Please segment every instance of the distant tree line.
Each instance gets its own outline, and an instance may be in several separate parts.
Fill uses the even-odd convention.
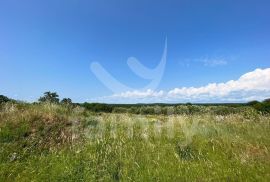
[[[11,101],[12,100],[7,97],[3,95],[0,95],[0,103],[3,103]]]
[[[154,115],[158,114],[162,115],[181,114],[191,115],[192,114],[198,114],[209,113],[217,115],[224,115],[241,113],[246,112],[252,113],[252,111],[256,112],[260,112],[265,114],[270,113],[270,108],[265,105],[264,102],[259,102],[260,107],[254,107],[248,104],[189,104],[191,103],[185,104],[129,104],[115,104],[93,103],[85,103],[80,105],[84,107],[88,110],[94,112],[98,112],[121,113],[139,114],[150,115]]]
[[[61,100],[60,101],[59,96],[56,92],[52,92],[48,91],[49,92],[45,92],[38,100],[38,103],[52,103],[57,104],[72,105],[73,103],[71,99],[69,98],[64,98]],[[8,98],[7,96],[1,95],[0,96],[0,104],[8,102],[20,102],[22,101],[18,101]]]
[[[85,107],[88,110],[95,112],[104,112],[111,113],[113,110],[113,106],[108,104],[98,103],[86,103],[86,102],[81,105],[81,106]]]
[[[40,97],[38,101],[41,103],[44,102],[53,103],[58,104],[58,103],[67,105],[71,105],[73,104],[71,99],[69,98],[63,98],[60,102],[59,95],[55,92],[46,92],[43,94],[44,95]]]
[[[252,101],[247,103],[211,104],[193,104],[189,103],[183,104],[166,104],[162,103],[148,104],[116,104],[94,103],[88,103],[86,102],[82,104],[74,104],[70,98],[64,98],[60,101],[59,96],[56,92],[47,91],[38,99],[38,103],[50,103],[74,106],[75,105],[79,105],[85,108],[90,111],[95,112],[118,113],[146,114],[190,114],[210,113],[222,115],[231,114],[235,113],[242,112],[244,108],[253,108],[257,111],[261,113],[270,113],[270,99],[267,99],[261,102],[257,101]],[[0,94],[0,104],[8,102],[19,102]]]
[[[261,102],[257,101],[252,101],[247,103],[247,105],[252,107],[261,112],[266,113],[270,113],[270,97],[269,99],[265,99],[265,100]]]

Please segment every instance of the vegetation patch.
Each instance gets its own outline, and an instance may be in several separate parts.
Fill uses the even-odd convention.
[[[114,105],[112,111],[105,106],[99,111],[75,104],[55,100],[31,104],[9,101],[1,104],[0,119],[0,181],[170,181],[225,180],[269,181],[270,161],[270,135],[270,122],[268,114],[256,110],[249,106],[240,106],[234,107],[233,112],[227,110],[227,106],[196,106],[188,105],[166,106],[145,106],[139,107],[133,106],[126,108],[127,112],[116,110]],[[151,112],[162,112],[156,114]],[[169,110],[169,114],[165,114]]]

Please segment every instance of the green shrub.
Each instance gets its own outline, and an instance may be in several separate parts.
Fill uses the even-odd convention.
[[[129,109],[121,107],[114,107],[112,111],[114,113],[126,113],[130,110]]]
[[[3,103],[5,103],[10,101],[12,100],[7,97],[3,95],[0,95],[0,104]]]
[[[113,108],[113,107],[107,104],[97,103],[85,103],[81,105],[87,109],[87,110],[95,112],[105,112],[109,113],[112,112]]]

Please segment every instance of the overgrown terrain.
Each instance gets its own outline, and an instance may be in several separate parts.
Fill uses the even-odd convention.
[[[0,119],[0,181],[195,181],[270,181],[270,115],[260,112],[248,106],[238,106],[232,113],[224,106],[207,107],[203,106],[178,106],[178,108],[165,108],[158,106],[146,106],[156,114],[146,112],[140,113],[117,111],[109,113],[92,111],[80,106],[48,103],[28,104],[8,102],[1,104]],[[197,108],[201,112],[190,112]]]

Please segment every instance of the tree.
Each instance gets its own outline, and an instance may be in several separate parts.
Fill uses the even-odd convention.
[[[45,92],[43,96],[39,98],[39,102],[46,102],[55,103],[59,103],[59,95],[55,92]]]
[[[270,98],[266,99],[263,101],[263,103],[270,104]]]
[[[0,95],[0,103],[10,102],[9,101],[11,100],[9,98],[3,95]]]
[[[248,105],[253,107],[254,108],[258,111],[265,113],[270,113],[270,99],[268,98],[261,102],[257,101],[252,101],[248,103]]]
[[[252,106],[259,104],[260,104],[260,102],[255,100],[248,102],[247,105]]]
[[[63,98],[60,103],[63,104],[67,105],[71,105],[72,104],[72,100],[69,98]]]

